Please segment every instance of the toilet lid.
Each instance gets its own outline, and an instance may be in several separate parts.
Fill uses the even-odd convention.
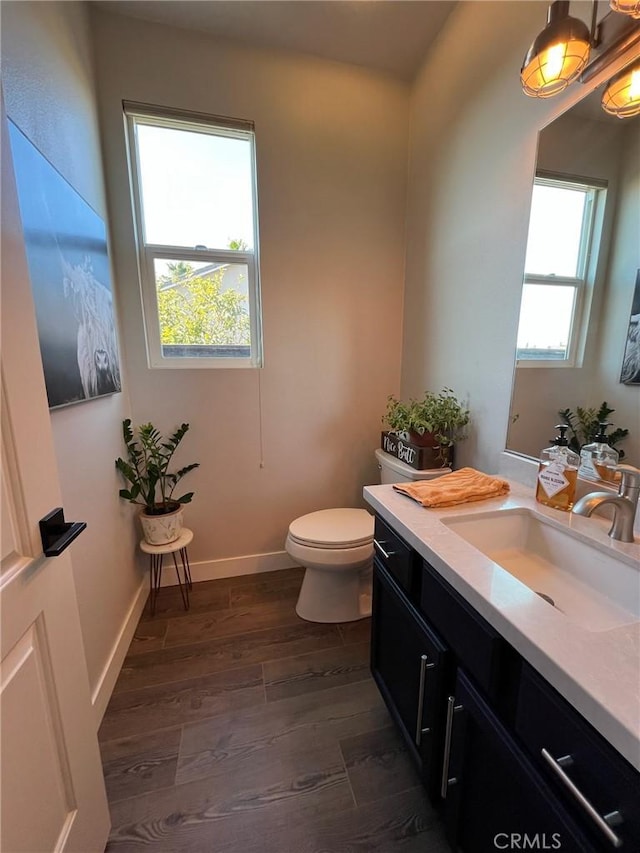
[[[372,542],[374,531],[374,518],[366,510],[349,508],[322,510],[305,515],[293,521],[289,528],[289,535],[298,543],[312,546],[330,548],[343,548],[354,547]]]

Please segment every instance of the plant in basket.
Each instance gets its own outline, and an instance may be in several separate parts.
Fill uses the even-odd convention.
[[[422,399],[410,398],[407,402],[399,400],[391,394],[387,399],[387,408],[382,420],[398,438],[417,448],[432,448],[432,454],[421,454],[421,458],[429,458],[432,464],[424,464],[424,467],[443,467],[452,463],[454,442],[465,438],[464,429],[470,421],[469,410],[460,403],[451,389],[446,387],[437,393],[426,391]]]

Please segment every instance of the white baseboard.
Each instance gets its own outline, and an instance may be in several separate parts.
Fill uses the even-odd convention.
[[[100,678],[92,694],[92,704],[94,711],[97,731],[100,725],[113,690],[148,596],[149,588],[146,574],[140,585],[122,625]]]
[[[190,561],[190,569],[193,582],[212,580],[243,575],[249,575],[286,569],[300,565],[284,551],[274,552],[196,562]],[[176,585],[177,581],[171,556],[165,557],[162,581],[162,586]]]

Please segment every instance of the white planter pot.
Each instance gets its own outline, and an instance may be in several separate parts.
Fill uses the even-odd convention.
[[[140,519],[143,530],[144,540],[151,545],[164,545],[172,542],[176,540],[180,537],[183,526],[183,509],[180,505],[176,510],[170,513],[162,515],[147,515],[143,510],[140,514]]]

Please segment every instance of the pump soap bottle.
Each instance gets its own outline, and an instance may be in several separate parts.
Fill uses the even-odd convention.
[[[560,433],[553,441],[552,445],[541,452],[537,481],[536,500],[546,506],[565,511],[570,511],[574,503],[580,456],[569,448],[566,436],[567,425],[562,424],[555,427]]]
[[[620,455],[609,444],[609,439],[606,434],[606,428],[612,424],[603,421],[599,426],[599,432],[593,441],[582,448],[580,454],[579,476],[592,480],[602,480],[610,482],[614,482],[616,478],[616,469]]]

